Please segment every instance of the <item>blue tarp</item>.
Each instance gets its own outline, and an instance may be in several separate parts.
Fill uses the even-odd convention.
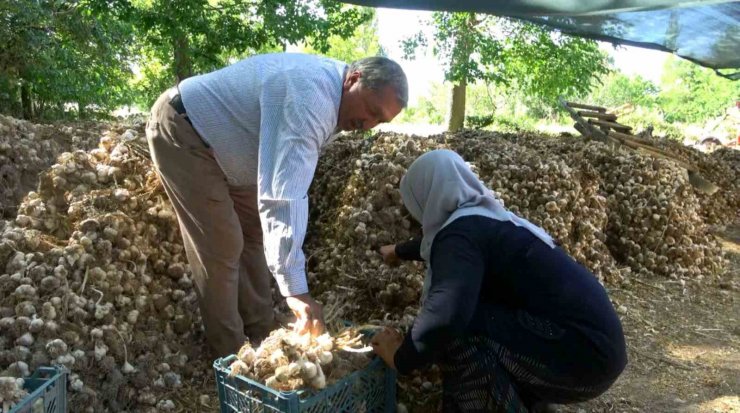
[[[615,0],[593,1],[502,0],[496,1],[456,0],[343,0],[349,3],[366,6],[425,10],[478,12],[517,18],[554,28],[571,35],[670,52],[704,66],[715,69],[721,76],[736,80],[740,78],[740,1]]]

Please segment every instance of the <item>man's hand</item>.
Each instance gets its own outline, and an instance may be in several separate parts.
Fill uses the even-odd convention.
[[[392,369],[395,370],[396,368],[394,361],[394,355],[403,342],[403,337],[398,330],[386,327],[374,335],[371,340],[371,344],[375,353]]]
[[[297,296],[286,297],[286,301],[288,306],[292,311],[296,317],[296,321],[294,326],[294,330],[301,334],[308,333],[315,337],[323,334],[325,330],[325,326],[323,318],[323,307],[315,301],[308,293],[296,295]]]
[[[382,256],[385,263],[390,266],[396,266],[400,264],[400,258],[396,255],[395,250],[395,244],[390,245],[386,245],[380,247],[379,251]]]

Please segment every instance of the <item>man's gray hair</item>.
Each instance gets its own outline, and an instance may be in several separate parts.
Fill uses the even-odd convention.
[[[376,91],[386,86],[390,86],[395,90],[397,98],[403,109],[407,106],[408,100],[408,85],[406,76],[399,64],[392,60],[385,57],[377,56],[360,59],[351,63],[349,67],[349,72],[359,71],[361,74],[359,81],[362,86]]]

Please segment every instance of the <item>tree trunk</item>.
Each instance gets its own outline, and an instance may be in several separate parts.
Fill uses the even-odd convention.
[[[190,58],[189,42],[187,36],[182,33],[178,33],[173,37],[174,59],[174,66],[176,79],[178,84],[185,79],[192,76],[193,72],[192,62]]]
[[[41,101],[37,101],[35,107],[34,112],[37,118],[42,118],[43,116],[46,108],[46,104],[43,100]]]
[[[464,127],[466,106],[466,89],[469,73],[465,73],[453,86],[450,102],[450,107],[447,128],[448,132],[456,132]],[[457,42],[454,55],[458,56],[453,66],[468,65],[473,50],[469,36],[465,36],[465,31],[456,33]],[[466,29],[473,30],[478,23],[474,13],[468,13],[467,25]]]
[[[447,128],[448,132],[456,132],[463,128],[465,119],[466,97],[466,81],[462,81],[457,84],[455,84],[452,89],[450,107]]]
[[[33,119],[33,105],[31,95],[31,88],[29,83],[25,81],[21,81],[21,100],[22,114],[24,119],[29,120]]]
[[[86,105],[82,102],[78,102],[78,119],[83,119],[86,115],[85,111],[85,107]]]

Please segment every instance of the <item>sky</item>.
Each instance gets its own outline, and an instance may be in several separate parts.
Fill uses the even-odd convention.
[[[429,18],[432,12],[378,8],[377,12],[379,41],[386,51],[389,57],[400,63],[409,79],[409,98],[411,106],[419,97],[428,94],[432,83],[443,81],[443,71],[438,61],[431,55],[417,55],[415,61],[409,61],[402,59],[403,55],[399,45],[400,41],[418,32],[424,25],[419,24],[420,20]],[[664,62],[668,53],[628,46],[621,46],[615,49],[611,44],[601,43],[601,47],[613,57],[616,68],[628,75],[639,75],[654,82],[659,82]]]

